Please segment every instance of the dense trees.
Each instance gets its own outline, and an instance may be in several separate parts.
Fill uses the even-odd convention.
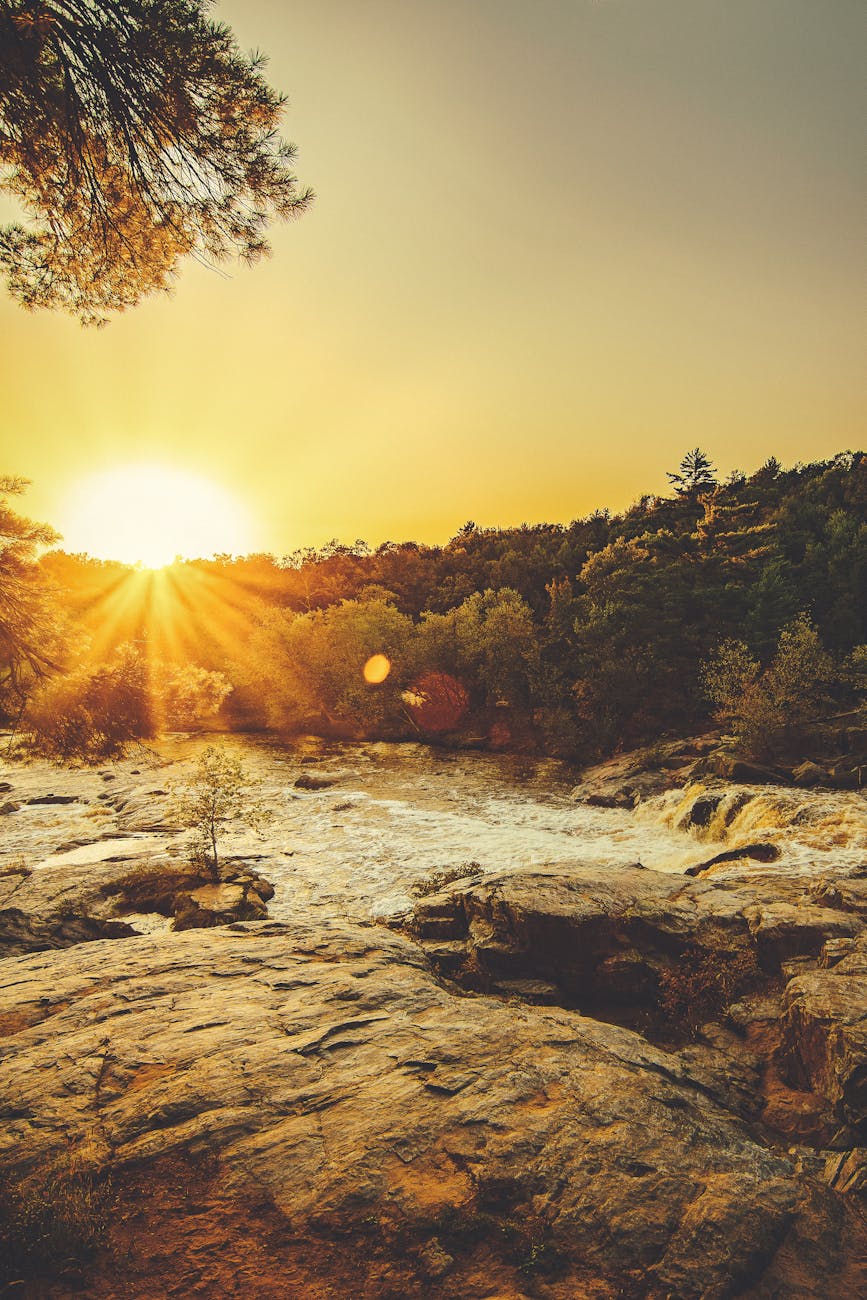
[[[444,547],[387,543],[377,549],[336,544],[278,559],[268,556],[190,562],[170,571],[162,591],[175,593],[176,606],[152,599],[151,579],[105,563],[49,552],[40,565],[64,591],[63,612],[83,636],[104,636],[108,610],[116,644],[133,639],[149,648],[153,691],[158,661],[182,669],[173,697],[162,688],[163,707],[181,719],[183,691],[205,686],[213,708],[222,694],[220,672],[234,685],[221,714],[233,726],[271,726],[344,735],[432,735],[457,731],[508,745],[541,745],[553,751],[588,756],[706,723],[714,712],[755,750],[788,742],[831,702],[845,708],[865,695],[867,629],[867,457],[846,452],[830,461],[784,469],[775,461],[691,495],[644,496],[620,516],[600,511],[566,525],[526,525],[508,529],[464,528]],[[385,655],[391,668],[382,681],[366,681],[363,666],[372,655]],[[170,636],[152,611],[160,608],[180,614]]]
[[[188,663],[170,665],[153,659],[138,646],[123,642],[106,658],[93,659],[85,644],[58,673],[36,686],[27,704],[21,726],[34,750],[49,757],[80,761],[98,761],[120,754],[129,742],[149,739],[162,730],[189,729],[216,712],[232,688],[223,675]]]
[[[57,534],[49,526],[35,523],[16,513],[9,500],[21,494],[27,486],[25,479],[0,476],[0,719],[13,717],[20,709],[33,682],[49,671],[54,664],[53,654],[58,635],[58,615],[48,596],[45,576],[36,563],[39,549],[57,541]]]
[[[300,191],[291,169],[295,149],[281,140],[277,131],[283,100],[263,78],[263,58],[241,54],[229,28],[207,18],[208,0],[0,0],[0,183],[20,201],[29,222],[0,228],[0,258],[12,293],[26,306],[62,308],[91,323],[139,301],[145,294],[167,287],[184,255],[216,263],[236,254],[250,263],[267,251],[265,234],[269,219],[296,215],[310,203],[310,191]]]

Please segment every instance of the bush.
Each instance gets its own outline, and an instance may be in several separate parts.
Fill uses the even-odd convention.
[[[714,705],[717,720],[730,727],[738,744],[754,758],[766,758],[785,747],[802,740],[810,724],[819,717],[828,700],[829,687],[834,675],[832,660],[822,646],[815,628],[803,614],[781,631],[776,655],[764,672],[742,641],[726,640],[703,666],[704,691]]]
[[[163,727],[186,730],[202,718],[216,712],[232,688],[224,676],[193,664],[177,667],[150,660],[136,647],[128,643],[119,646],[108,663],[97,667],[89,663],[49,680],[35,693],[28,707],[23,726],[33,751],[59,761],[98,762],[120,755],[129,743],[151,738]]]
[[[667,1027],[677,1032],[685,1032],[694,1038],[703,1023],[717,1019],[745,990],[755,975],[755,966],[750,953],[719,953],[691,944],[681,955],[676,965],[661,972],[659,978],[659,1011]]]
[[[196,664],[177,666],[158,664],[152,676],[152,690],[161,728],[184,731],[194,727],[205,718],[215,715],[234,688],[222,673],[208,670]]]
[[[37,1171],[18,1181],[5,1183],[0,1189],[0,1280],[11,1283],[63,1266],[82,1263],[91,1257],[106,1236],[115,1199],[111,1178],[68,1159]]]
[[[108,664],[100,667],[84,666],[73,672],[51,679],[35,695],[28,706],[24,727],[36,752],[53,759],[97,762],[118,755],[129,741],[149,738],[155,734],[155,722],[146,660],[134,646],[126,644],[119,647]]]

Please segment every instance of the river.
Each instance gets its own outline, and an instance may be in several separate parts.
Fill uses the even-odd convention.
[[[240,756],[252,779],[251,798],[267,812],[267,821],[257,832],[237,825],[223,834],[223,853],[247,858],[277,889],[268,911],[273,918],[296,921],[314,913],[369,918],[401,912],[411,906],[413,886],[436,872],[475,863],[484,872],[581,860],[602,865],[632,863],[676,874],[726,848],[757,840],[777,844],[782,854],[773,869],[820,875],[823,862],[856,866],[867,863],[867,801],[862,794],[729,786],[715,818],[704,831],[680,829],[700,787],[654,796],[631,812],[590,807],[573,800],[577,771],[560,761],[511,755],[434,749],[420,744],[326,743],[310,738],[288,745],[269,738],[174,736],[101,769],[64,770],[42,762],[0,764],[0,777],[10,787],[0,798],[20,805],[0,818],[0,868],[21,860],[30,868],[73,873],[85,863],[185,852],[185,838],[172,824],[172,792],[182,787],[198,754],[210,743]],[[301,790],[294,785],[302,774],[334,782],[325,789]],[[65,804],[32,802],[50,795],[75,800]],[[141,919],[143,929],[160,923]]]

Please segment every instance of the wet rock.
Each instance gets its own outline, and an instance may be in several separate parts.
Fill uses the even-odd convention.
[[[724,797],[722,793],[706,794],[697,797],[681,816],[678,825],[678,829],[687,830],[695,828],[706,829],[710,824]]]
[[[311,791],[317,791],[326,789],[338,784],[338,777],[331,775],[324,775],[309,773],[303,773],[295,780],[294,785],[296,789]]]
[[[632,810],[640,800],[638,793],[631,787],[624,787],[611,793],[599,791],[592,791],[583,796],[581,801],[589,806],[616,809]]]
[[[792,770],[792,779],[797,786],[810,788],[821,785],[832,785],[829,773],[823,768],[811,761],[804,761]]]
[[[715,866],[747,859],[766,863],[776,861],[781,855],[781,851],[778,846],[768,843],[754,843],[726,850],[703,862],[686,868],[684,875],[694,877]]]
[[[454,995],[433,978],[420,951],[404,939],[373,928],[335,922],[309,929],[264,923],[234,929],[159,936],[26,957],[0,968],[0,1166],[6,1179],[37,1162],[85,1151],[90,1164],[111,1164],[117,1183],[153,1168],[137,1212],[137,1238],[148,1237],[162,1163],[184,1154],[216,1163],[222,1196],[286,1217],[268,1233],[271,1258],[292,1261],[292,1295],[319,1294],[333,1254],[350,1243],[357,1269],[334,1293],[475,1300],[481,1295],[715,1297],[741,1295],[853,1296],[853,1264],[864,1244],[863,1228],[823,1177],[813,1176],[798,1158],[764,1147],[690,1076],[683,1061],[627,1030],[556,1009]],[[163,1234],[153,1277],[130,1294],[194,1294],[237,1233],[237,1217],[223,1212],[191,1246]],[[373,1260],[388,1259],[388,1286],[366,1288]],[[300,1240],[309,1251],[306,1267],[292,1244]],[[120,1235],[117,1268],[131,1242]]]

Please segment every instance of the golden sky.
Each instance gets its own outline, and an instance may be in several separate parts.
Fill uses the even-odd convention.
[[[755,468],[772,453],[788,464],[863,445],[863,74],[865,11],[859,0],[297,0],[225,0],[216,7],[242,42],[270,54],[270,79],[290,95],[285,134],[299,146],[297,173],[319,196],[307,216],[274,232],[272,260],[226,277],[190,265],[170,298],[153,300],[97,331],[0,300],[0,470],[34,480],[24,508],[33,516],[62,522],[75,478],[145,461],[206,478],[238,495],[252,517],[248,547],[282,552],[332,538],[446,540],[468,517],[483,525],[570,519],[603,504],[621,509],[642,492],[666,490],[665,471],[699,443],[723,470]]]

